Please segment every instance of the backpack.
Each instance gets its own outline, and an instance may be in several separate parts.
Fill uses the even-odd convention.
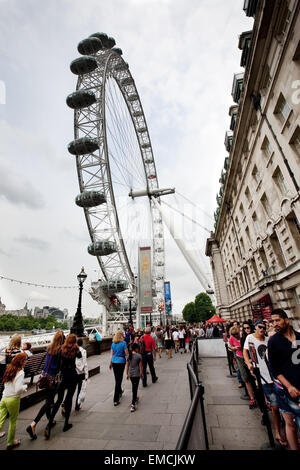
[[[139,341],[140,349],[140,354],[144,354],[145,352],[145,346],[144,337],[142,336]]]

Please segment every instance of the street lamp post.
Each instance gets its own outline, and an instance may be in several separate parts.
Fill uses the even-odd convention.
[[[132,302],[133,296],[131,295],[128,296],[129,304],[129,323],[132,327]]]
[[[82,296],[83,284],[87,276],[85,272],[83,266],[80,273],[77,277],[79,284],[79,297],[77,310],[75,315],[74,318],[73,324],[69,332],[74,334],[78,337],[83,337],[84,335],[83,316],[82,318],[81,304]]]

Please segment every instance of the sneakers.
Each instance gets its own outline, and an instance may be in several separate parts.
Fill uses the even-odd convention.
[[[114,406],[118,406],[120,403],[120,401],[116,402],[114,402]]]
[[[133,412],[137,409],[136,408],[135,405],[131,405],[130,411]]]
[[[152,383],[155,383],[158,379],[158,377],[155,377],[153,381],[152,379]]]

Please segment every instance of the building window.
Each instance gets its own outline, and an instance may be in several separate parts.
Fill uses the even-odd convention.
[[[274,110],[274,114],[277,115],[277,116],[282,123],[284,123],[288,118],[291,111],[291,107],[290,106],[287,102],[282,94],[283,93],[280,93],[279,98],[276,105]]]
[[[300,249],[300,224],[294,212],[293,211],[286,217],[286,221],[288,225],[290,232],[295,242],[298,249],[299,251]]]
[[[245,195],[248,202],[250,203],[251,201],[251,196],[250,191],[247,185],[245,192]]]
[[[293,146],[295,150],[299,157],[300,155],[300,128],[298,125],[295,130],[289,143]]]
[[[273,175],[273,178],[282,195],[286,195],[288,192],[286,183],[282,173],[279,167],[277,167]]]
[[[243,238],[240,238],[240,244],[242,253],[245,253],[245,248],[243,240]]]
[[[241,213],[241,214],[243,218],[245,214],[244,210],[243,205],[241,202],[239,209]]]
[[[256,233],[259,233],[260,229],[260,225],[256,214],[255,211],[252,216],[252,219],[253,223]]]
[[[264,274],[265,271],[268,271],[269,267],[268,259],[267,259],[264,247],[261,247],[259,251],[259,255],[262,261],[262,262],[264,269],[262,274]]]
[[[264,193],[261,199],[261,202],[266,213],[270,218],[272,214],[272,209],[268,199],[265,193]]]
[[[252,171],[252,176],[255,182],[258,184],[261,180],[260,174],[258,170],[256,165],[254,165],[254,167]]]
[[[268,159],[272,156],[273,152],[273,150],[267,137],[265,137],[262,144],[261,149],[263,150],[264,154]]]
[[[250,243],[251,243],[251,241],[249,227],[247,226],[245,230],[246,235]]]
[[[250,262],[251,266],[256,278],[257,281],[259,278],[258,272],[255,260],[253,259],[251,259]]]
[[[276,257],[276,261],[273,260],[272,265],[278,264],[280,268],[284,268],[285,266],[285,261],[281,246],[279,240],[275,231],[274,231],[272,235],[270,237],[270,242],[274,253]]]

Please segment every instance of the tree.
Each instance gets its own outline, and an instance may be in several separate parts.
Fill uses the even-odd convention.
[[[196,321],[200,322],[204,322],[209,319],[212,315],[216,313],[216,310],[213,304],[209,295],[203,292],[197,295],[195,299],[194,306],[195,304],[195,311],[197,318],[200,318]]]
[[[194,302],[189,302],[191,303],[186,304],[182,311],[183,317],[186,322],[191,323],[198,322],[197,315],[195,310],[195,306]]]

